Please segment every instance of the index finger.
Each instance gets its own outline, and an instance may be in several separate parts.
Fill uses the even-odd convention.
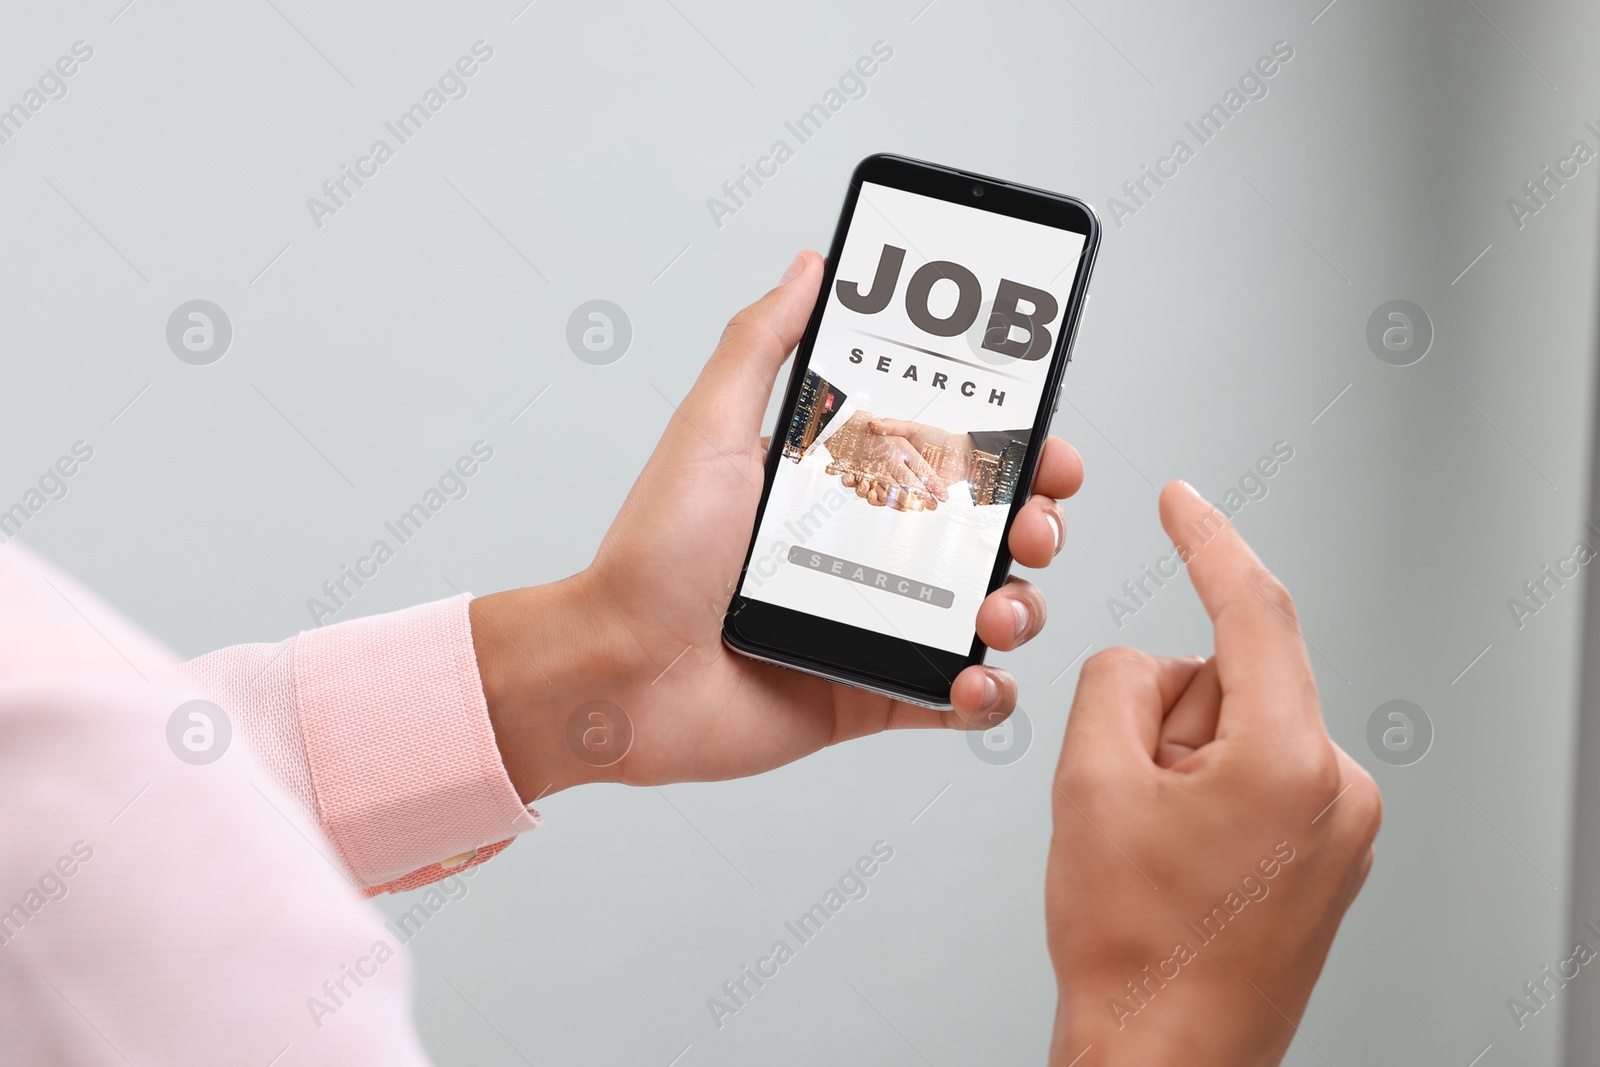
[[[1165,486],[1160,499],[1161,521],[1188,570],[1190,579],[1212,622],[1219,679],[1224,700],[1223,720],[1229,719],[1228,699],[1250,698],[1232,710],[1276,720],[1288,709],[1316,710],[1314,682],[1294,607],[1287,590],[1261,562],[1225,515],[1184,482],[1176,481]]]

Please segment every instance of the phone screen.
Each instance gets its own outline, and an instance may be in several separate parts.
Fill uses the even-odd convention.
[[[864,181],[843,244],[794,410],[784,429],[779,460],[740,591],[744,597],[966,656],[972,646],[975,620],[1002,543],[1085,240],[1083,234]]]

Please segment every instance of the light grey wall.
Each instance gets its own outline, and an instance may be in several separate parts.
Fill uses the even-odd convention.
[[[1600,928],[1600,709],[1600,615],[1600,570],[1591,567],[1584,577],[1583,640],[1580,673],[1580,719],[1577,750],[1579,766],[1575,784],[1574,841],[1572,864],[1571,916],[1574,934],[1592,947],[1590,923]],[[1568,1063],[1575,1065],[1592,1062],[1600,1057],[1600,983],[1587,982],[1569,987],[1573,998],[1566,1014]],[[1600,526],[1600,465],[1591,465],[1589,534]]]
[[[891,149],[1085,196],[1111,224],[1058,427],[1090,467],[1065,555],[1042,580],[1053,601],[1049,631],[1006,663],[1021,676],[1033,750],[1009,767],[981,763],[959,735],[878,737],[739,784],[563,793],[541,805],[548,824],[491,865],[413,943],[424,1037],[440,1063],[1041,1063],[1054,1005],[1040,910],[1049,777],[1081,653],[1121,642],[1174,653],[1208,648],[1203,616],[1188,590],[1170,588],[1117,628],[1106,601],[1162,551],[1154,487],[1182,475],[1217,499],[1280,440],[1295,456],[1237,521],[1299,598],[1333,735],[1376,774],[1389,806],[1374,876],[1349,917],[1288,1063],[1558,1064],[1566,999],[1600,990],[1588,972],[1518,1031],[1505,1002],[1577,938],[1568,909],[1600,919],[1594,890],[1572,901],[1570,848],[1581,589],[1571,581],[1519,628],[1506,601],[1587,533],[1598,163],[1591,163],[1520,229],[1505,201],[1599,122],[1593,5],[1502,0],[1199,5],[946,0],[778,5],[711,0],[355,5],[98,0],[82,7],[13,0],[0,17],[0,107],[81,38],[95,55],[0,153],[0,301],[5,349],[0,405],[0,506],[8,505],[78,439],[96,454],[23,534],[185,654],[307,627],[307,600],[479,438],[496,458],[340,617],[555,578],[582,567],[728,315],[774,281],[796,248],[826,244],[848,170],[865,153]],[[878,839],[896,851],[871,888],[720,1031],[705,1002]],[[478,39],[494,48],[463,100],[450,103],[338,213],[315,226],[305,202]],[[738,214],[715,225],[705,202],[880,39],[894,57]],[[1280,39],[1295,58],[1138,213],[1114,225],[1107,202]],[[615,300],[632,319],[633,347],[610,367],[580,363],[563,341],[568,314],[592,298]],[[1407,368],[1380,363],[1364,338],[1369,315],[1397,297],[1422,305],[1436,334],[1426,358]],[[220,362],[191,367],[167,350],[167,317],[195,297],[221,305],[235,334]],[[1435,735],[1422,762],[1390,767],[1366,743],[1367,719],[1392,698],[1421,706]]]

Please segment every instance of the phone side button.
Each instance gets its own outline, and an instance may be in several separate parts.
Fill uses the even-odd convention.
[[[1086,294],[1078,315],[1072,326],[1072,331],[1068,341],[1066,352],[1066,361],[1069,365],[1072,359],[1077,337],[1080,331],[1083,319],[1086,315],[1089,304],[1092,299],[1092,294]]]

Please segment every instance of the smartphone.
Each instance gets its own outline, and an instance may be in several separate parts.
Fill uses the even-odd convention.
[[[934,708],[948,708],[954,677],[987,653],[974,628],[978,607],[1009,573],[1008,531],[1030,490],[1084,304],[1102,229],[1092,209],[1079,199],[898,156],[867,157],[854,171],[828,258],[821,293],[800,344],[767,459],[763,490],[750,547],[724,621],[724,642],[746,656]]]

